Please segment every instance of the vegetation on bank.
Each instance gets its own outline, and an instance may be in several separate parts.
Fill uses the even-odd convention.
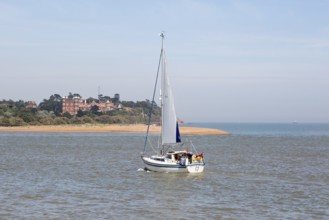
[[[29,103],[22,100],[17,101],[9,100],[4,100],[0,101],[0,126],[15,126],[38,125],[55,125],[78,124],[124,124],[147,123],[151,104],[150,100],[132,102],[134,101],[121,101],[117,99],[112,99],[106,95],[107,99],[118,104],[120,104],[121,108],[115,109],[104,113],[100,111],[97,106],[91,108],[90,111],[78,111],[77,115],[73,116],[67,112],[62,113],[62,97],[57,94],[49,96],[49,99],[44,99],[38,106],[32,107],[27,107]],[[152,113],[152,123],[158,123],[160,119],[160,109],[154,102]],[[86,100],[92,102],[92,101],[99,102],[99,99],[90,98]],[[73,94],[74,97],[79,94]]]

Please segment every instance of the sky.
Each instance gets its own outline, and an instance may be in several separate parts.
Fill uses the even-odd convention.
[[[132,101],[152,99],[153,89],[161,46],[160,32],[165,31],[165,47],[178,117],[187,122],[329,122],[329,0],[267,0],[162,0],[117,1],[105,0],[0,0],[0,99],[25,100],[34,100],[39,102],[53,94],[67,95],[71,92],[78,93],[84,98],[97,97],[99,88],[102,94],[111,96],[118,92],[123,100]]]

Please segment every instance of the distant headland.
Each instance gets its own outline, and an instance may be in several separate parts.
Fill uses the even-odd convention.
[[[145,124],[147,121],[150,109],[151,103],[149,100],[141,101],[124,101],[120,100],[120,94],[114,94],[114,96],[104,96],[101,94],[96,98],[91,97],[84,99],[77,93],[70,93],[66,96],[62,96],[58,94],[51,95],[48,99],[45,99],[37,105],[36,101],[25,101],[21,100],[17,101],[9,100],[4,100],[0,101],[0,126],[10,127],[17,126],[63,125],[101,124]],[[152,123],[158,123],[160,120],[160,109],[155,102],[153,103],[152,114]]]
[[[0,101],[0,131],[12,132],[127,132],[142,133],[146,132],[148,120],[152,103],[148,100],[142,101],[120,101],[120,94],[114,94],[114,97],[100,95],[96,98],[91,98],[83,99],[78,93],[70,93],[66,96],[62,96],[58,94],[51,95],[49,99],[45,99],[37,105],[36,101],[22,101],[4,100]],[[183,127],[182,125],[181,130],[182,135],[190,135],[194,134],[205,135],[226,135],[230,133],[221,130],[205,128]],[[153,124],[150,128],[150,132],[155,133],[160,132],[160,118],[161,108],[155,103],[153,103],[151,124]],[[181,119],[179,123],[184,123]]]

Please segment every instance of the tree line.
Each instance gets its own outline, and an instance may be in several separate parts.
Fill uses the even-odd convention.
[[[0,126],[15,126],[38,125],[55,125],[78,124],[124,124],[147,123],[152,103],[148,100],[142,101],[122,101],[117,97],[112,98],[108,96],[104,96],[100,95],[97,99],[90,97],[85,101],[90,102],[111,101],[117,105],[121,105],[121,109],[115,109],[104,113],[100,111],[96,105],[91,107],[90,111],[78,111],[77,115],[72,115],[67,112],[62,113],[62,96],[55,94],[44,100],[37,106],[27,108],[28,102],[21,100],[17,101],[9,100],[4,100],[0,101]],[[153,103],[152,118],[152,123],[159,123],[160,119],[160,107],[158,107],[156,103]],[[77,96],[82,97],[78,94],[74,94],[70,93],[68,98],[72,98]]]

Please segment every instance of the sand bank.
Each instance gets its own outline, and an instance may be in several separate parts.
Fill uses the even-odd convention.
[[[0,132],[99,132],[134,133],[145,133],[147,129],[147,126],[142,124],[134,124],[132,125],[71,125],[37,126],[32,126],[10,127],[0,127]],[[182,135],[227,135],[231,133],[222,130],[206,128],[188,127],[180,127],[180,131]],[[150,133],[160,133],[160,126],[150,126]]]

